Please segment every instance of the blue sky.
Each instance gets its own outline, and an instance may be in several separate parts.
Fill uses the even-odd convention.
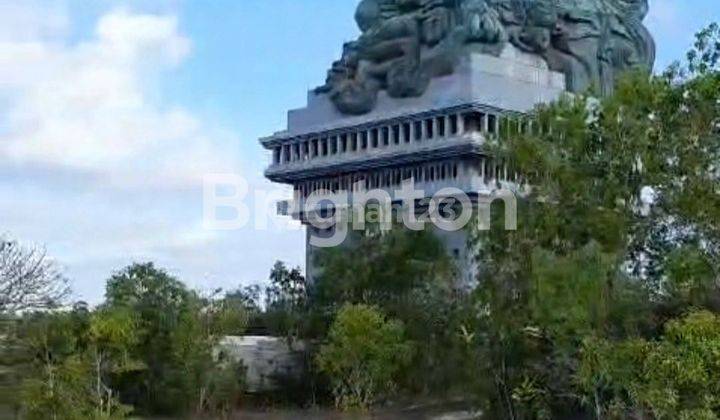
[[[44,245],[73,281],[77,298],[95,302],[102,300],[105,281],[111,273],[134,261],[154,261],[195,288],[230,288],[264,281],[273,262],[279,259],[298,266],[304,263],[304,234],[293,225],[259,230],[252,226],[233,232],[209,231],[202,224],[202,177],[204,173],[232,171],[247,178],[252,190],[276,189],[261,178],[267,158],[256,139],[283,128],[287,109],[304,106],[306,90],[322,83],[328,66],[339,54],[342,43],[357,36],[353,18],[356,0],[155,0],[151,1],[81,0],[0,0],[0,232],[29,243]],[[692,42],[692,34],[713,20],[720,21],[720,4],[715,0],[651,0],[651,14],[646,21],[658,42],[658,70],[680,57]]]

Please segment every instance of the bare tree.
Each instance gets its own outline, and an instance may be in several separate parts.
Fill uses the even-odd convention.
[[[15,241],[0,237],[0,314],[35,309],[47,309],[59,306],[70,294],[69,281],[62,274],[58,267],[47,255],[44,249],[33,247],[24,247]]]

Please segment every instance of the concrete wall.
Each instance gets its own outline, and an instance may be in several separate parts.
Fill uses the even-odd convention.
[[[258,393],[274,391],[280,389],[280,383],[283,378],[300,379],[303,373],[305,344],[301,342],[295,342],[291,347],[285,338],[257,336],[227,336],[222,339],[216,349],[216,357],[242,362],[247,370],[247,391],[251,393]]]

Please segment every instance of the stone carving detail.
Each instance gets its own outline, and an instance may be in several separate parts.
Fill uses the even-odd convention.
[[[414,97],[422,95],[433,78],[452,73],[463,53],[473,51],[498,56],[509,43],[520,50],[543,57],[550,69],[565,74],[569,91],[578,92],[594,86],[603,94],[611,93],[617,73],[636,67],[651,69],[655,59],[655,43],[642,22],[648,11],[648,0],[362,0],[357,8],[356,20],[362,33],[358,40],[345,44],[342,58],[333,64],[324,86],[317,88],[316,92],[328,94],[341,113],[357,115],[368,113],[374,108],[379,91],[384,90],[392,97]]]

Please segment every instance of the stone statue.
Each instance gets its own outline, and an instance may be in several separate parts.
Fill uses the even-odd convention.
[[[651,70],[655,57],[655,46],[652,38],[642,22],[648,11],[648,0],[362,0],[357,8],[356,20],[362,34],[357,41],[346,44],[341,59],[333,64],[325,85],[317,89],[317,93],[326,93],[342,113],[357,115],[369,112],[374,108],[379,92],[384,89],[390,97],[414,97],[423,95],[433,77],[452,74],[464,52],[474,51],[498,56],[508,44],[523,51],[543,57],[550,69],[565,74],[569,91],[576,92],[594,87],[602,94],[611,94],[615,79],[620,72],[635,67]]]

